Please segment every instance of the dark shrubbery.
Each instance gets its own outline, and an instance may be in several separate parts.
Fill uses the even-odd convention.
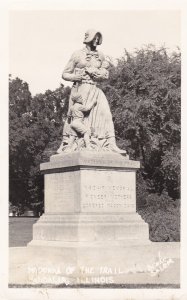
[[[147,202],[146,206],[138,211],[144,220],[149,224],[149,228],[150,240],[155,242],[170,241],[168,242],[175,241],[180,241],[180,206],[179,201],[173,201],[167,194],[163,194],[159,196],[158,194],[150,194],[147,198]]]
[[[136,191],[137,195],[137,211],[142,217],[149,225],[149,232],[150,240],[154,242],[173,241],[180,241],[180,199],[174,200],[173,198],[169,197],[167,192],[163,191],[161,195],[154,193],[149,193],[149,188],[145,180],[143,180],[141,173],[137,171],[137,187]]]

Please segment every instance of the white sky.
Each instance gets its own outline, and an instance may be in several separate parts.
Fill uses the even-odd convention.
[[[94,28],[101,31],[103,35],[103,44],[97,48],[106,54],[116,58],[122,55],[125,47],[129,51],[133,51],[134,48],[139,48],[148,43],[152,43],[158,46],[164,45],[171,50],[180,45],[180,12],[176,10],[172,11],[167,10],[153,11],[90,11],[80,11],[76,10],[72,11],[55,10],[47,11],[35,10],[37,11],[11,11],[10,16],[10,62],[9,71],[14,77],[18,76],[29,84],[30,90],[33,95],[37,93],[43,92],[47,89],[54,89],[59,87],[60,82],[67,83],[61,80],[61,75],[62,71],[73,52],[83,47],[83,39],[85,31],[90,28]]]

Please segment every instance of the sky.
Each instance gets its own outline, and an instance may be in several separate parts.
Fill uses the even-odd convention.
[[[9,21],[9,40],[10,44],[9,51],[9,72],[13,77],[18,77],[27,82],[32,94],[42,93],[49,89],[53,90],[59,87],[60,83],[69,84],[61,79],[62,72],[71,55],[74,51],[84,47],[83,40],[85,32],[88,28],[93,28],[102,32],[103,36],[103,44],[97,48],[105,54],[115,58],[122,56],[125,48],[131,53],[134,49],[151,43],[157,46],[166,46],[169,51],[176,50],[178,45],[180,48],[180,12],[177,10],[144,10],[124,11],[105,11],[57,10],[44,11],[40,10],[18,11],[15,10],[10,12]]]

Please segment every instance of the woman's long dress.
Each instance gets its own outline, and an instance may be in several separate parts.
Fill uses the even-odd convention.
[[[84,49],[75,52],[72,56],[64,70],[62,77],[66,80],[73,81],[74,74],[84,72],[85,67],[92,67],[97,68],[98,78],[95,80],[87,74],[81,82],[74,82],[71,92],[69,102],[69,110],[72,104],[72,96],[77,93],[81,95],[83,100],[83,105],[89,105],[93,100],[93,98],[97,100],[97,104],[92,108],[88,115],[86,115],[84,121],[85,125],[89,127],[94,135],[96,137],[100,140],[115,136],[114,130],[114,126],[111,113],[108,102],[103,92],[97,85],[98,81],[100,81],[108,78],[108,71],[104,68],[102,68],[102,64],[104,60],[104,57],[102,53],[97,51],[88,51],[87,48],[82,48]],[[67,140],[70,134],[70,124],[66,121],[64,126],[63,135],[63,141]]]

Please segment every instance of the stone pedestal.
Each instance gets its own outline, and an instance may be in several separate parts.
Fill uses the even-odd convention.
[[[125,157],[119,154],[107,153],[96,153],[83,151],[64,155],[56,155],[51,157],[50,162],[41,164],[41,170],[45,175],[45,213],[33,227],[33,239],[30,245],[38,245],[51,244],[55,245],[56,242],[63,247],[64,245],[75,246],[83,245],[87,246],[88,243],[93,246],[98,243],[108,243],[112,246],[124,246],[122,245],[149,243],[149,238],[148,225],[141,219],[140,215],[136,213],[136,171],[140,166],[139,161],[132,161]]]
[[[150,243],[149,238],[148,226],[136,211],[136,171],[140,166],[139,162],[130,160],[118,154],[85,152],[51,156],[50,162],[41,164],[41,170],[44,174],[45,180],[45,212],[33,227],[33,239],[26,248],[15,248],[10,250],[10,283],[36,287],[63,287],[67,286],[76,287],[101,287],[119,287],[127,285],[164,284],[179,284],[179,245],[175,243]]]

